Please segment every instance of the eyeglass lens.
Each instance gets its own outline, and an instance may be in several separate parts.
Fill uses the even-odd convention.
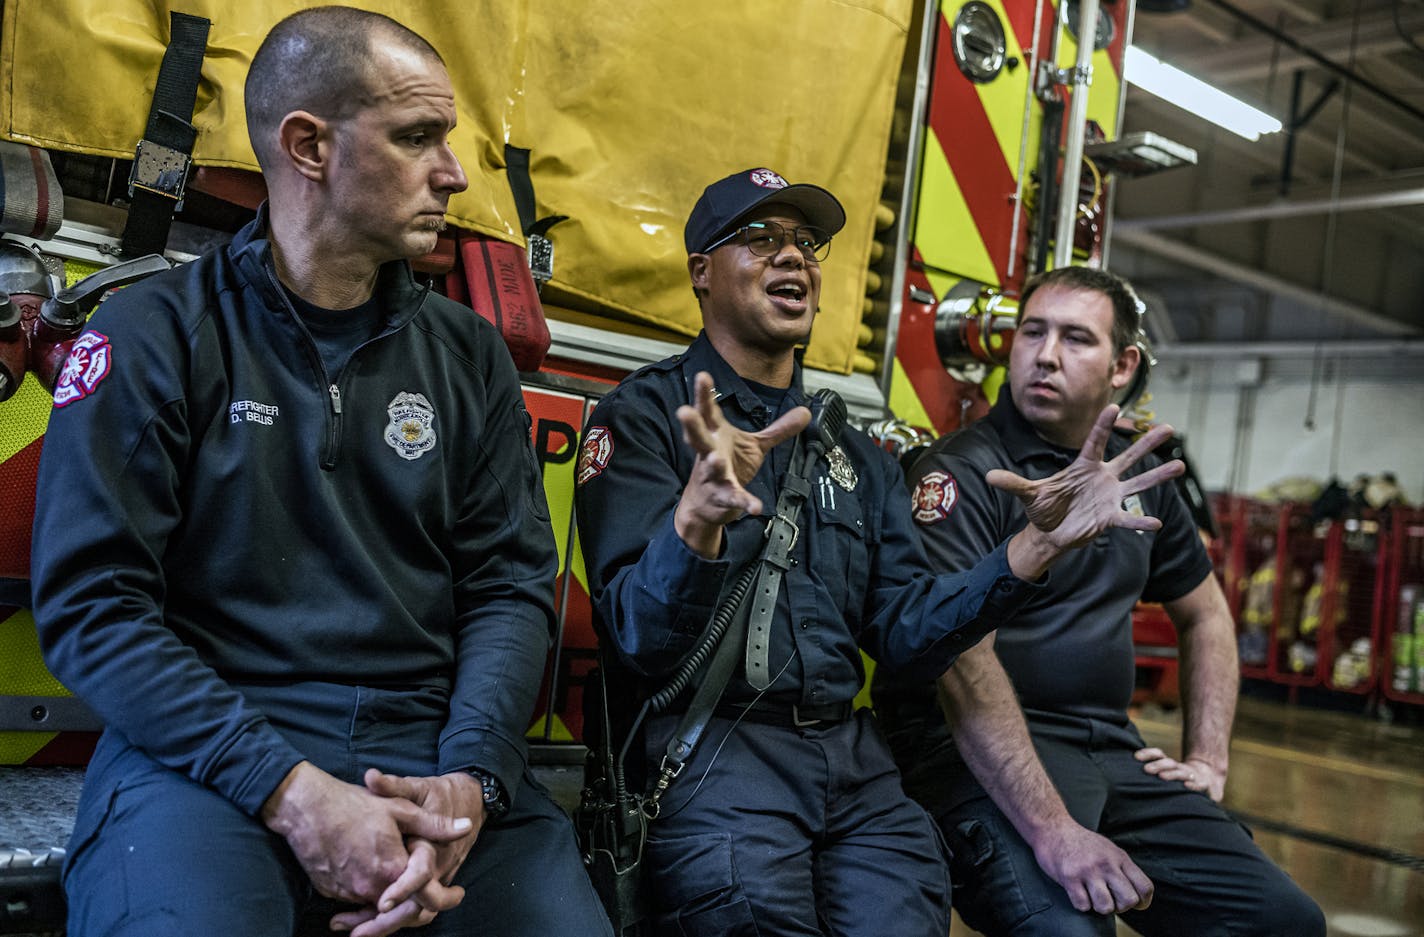
[[[807,260],[823,261],[829,253],[830,237],[822,230],[813,226],[799,226],[789,229],[775,221],[749,223],[743,229],[746,246],[755,255],[766,257],[775,256],[787,242],[788,236]]]

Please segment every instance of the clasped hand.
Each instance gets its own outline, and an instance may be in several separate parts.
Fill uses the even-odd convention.
[[[440,912],[455,908],[464,897],[464,889],[449,884],[473,845],[485,818],[479,781],[461,772],[433,777],[397,777],[372,769],[365,774],[365,787],[348,784],[303,761],[293,770],[263,808],[263,819],[271,829],[283,836],[319,894],[362,906],[333,916],[331,929],[352,932],[353,937],[382,937],[399,929],[429,923]]]

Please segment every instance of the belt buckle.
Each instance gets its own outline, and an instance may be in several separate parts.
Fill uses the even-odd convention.
[[[133,197],[135,189],[142,189],[173,200],[176,204],[174,210],[181,209],[192,161],[190,155],[179,150],[159,144],[147,139],[141,139],[136,146],[129,182],[129,197]]]
[[[825,720],[821,718],[817,718],[806,720],[802,720],[800,716],[800,707],[796,704],[792,704],[792,719],[794,727],[809,727],[817,725]]]
[[[780,536],[789,538],[786,548],[788,554],[794,547],[799,537],[799,526],[792,520],[781,514],[776,514],[769,519],[764,531],[764,537],[769,540],[776,536]]]

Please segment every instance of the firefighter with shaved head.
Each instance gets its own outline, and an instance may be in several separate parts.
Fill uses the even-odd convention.
[[[516,371],[500,336],[477,315],[416,282],[407,262],[434,249],[450,197],[468,184],[448,139],[457,114],[450,76],[431,43],[386,17],[346,7],[316,7],[278,22],[254,56],[245,91],[250,133],[270,198],[229,246],[120,292],[91,319],[86,340],[106,354],[107,369],[81,387],[61,385],[43,453],[34,543],[35,616],[49,667],[107,723],[88,771],[64,875],[73,937],[288,937],[339,930],[370,937],[420,925],[424,935],[608,935],[609,927],[579,859],[568,818],[527,773],[524,737],[551,638],[556,553]]]

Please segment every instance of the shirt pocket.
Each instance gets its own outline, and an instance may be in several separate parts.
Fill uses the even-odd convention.
[[[857,492],[847,490],[823,474],[815,479],[807,499],[815,525],[813,529],[802,531],[812,572],[831,596],[838,612],[857,614],[864,604],[870,564],[868,519]]]

